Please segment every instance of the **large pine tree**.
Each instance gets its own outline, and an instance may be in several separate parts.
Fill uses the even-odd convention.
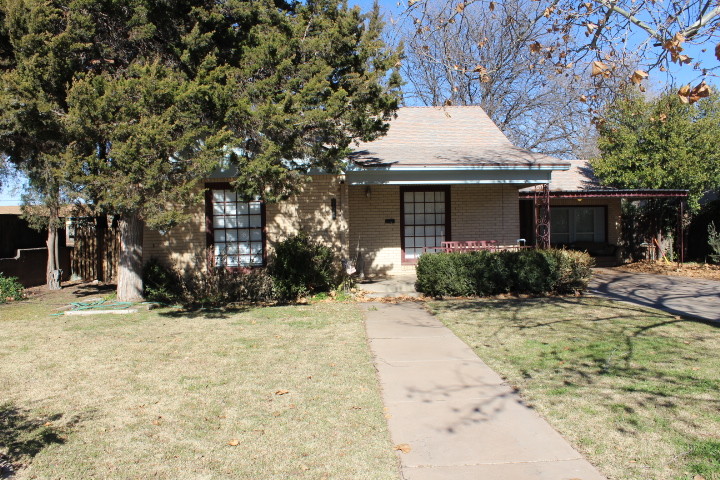
[[[297,173],[317,165],[332,171],[343,160],[352,139],[369,140],[384,132],[387,120],[397,107],[399,80],[391,71],[398,62],[396,53],[387,51],[380,37],[381,26],[376,10],[367,16],[341,2],[327,0],[293,3],[266,0],[254,1],[70,1],[56,24],[64,25],[77,17],[83,38],[72,44],[75,50],[62,45],[53,54],[73,61],[71,80],[63,85],[61,95],[65,103],[58,117],[64,136],[57,139],[63,150],[63,178],[104,211],[120,215],[121,241],[118,298],[135,300],[141,296],[142,224],[165,228],[183,220],[182,207],[196,198],[200,181],[224,158],[236,163],[239,173],[236,187],[240,192],[275,200],[288,194],[296,184]],[[12,38],[14,32],[4,13],[5,33]],[[16,3],[7,1],[2,10],[10,13]],[[17,60],[7,68],[14,72],[22,62]],[[17,52],[11,50],[8,57],[18,58]]]

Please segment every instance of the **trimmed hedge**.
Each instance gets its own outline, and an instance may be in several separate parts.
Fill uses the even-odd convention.
[[[541,250],[504,251],[496,252],[480,251],[465,253],[437,253],[421,255],[417,265],[417,275],[416,290],[429,296],[437,297],[450,296],[485,296],[505,293],[528,294],[566,294],[584,291],[590,278],[593,259],[585,252],[555,249]]]

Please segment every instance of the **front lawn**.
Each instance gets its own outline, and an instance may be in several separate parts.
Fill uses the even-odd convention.
[[[720,478],[720,325],[711,325],[677,317],[654,310],[597,298],[535,298],[432,302],[429,309],[474,349],[480,357],[517,387],[528,401],[583,454],[610,479],[692,479],[695,475],[708,480]]]
[[[27,465],[17,471],[15,478],[201,479],[399,479],[398,468],[384,417],[379,388],[367,343],[361,315],[353,304],[327,303],[298,306],[253,308],[240,312],[181,313],[170,309],[148,311],[132,315],[50,316],[53,307],[71,300],[68,291],[0,306],[0,449],[0,479],[9,474],[8,461]]]

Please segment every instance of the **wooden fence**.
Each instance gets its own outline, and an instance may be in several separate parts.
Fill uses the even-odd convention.
[[[74,242],[73,252],[71,258],[71,265],[73,276],[78,277],[84,281],[98,280],[105,283],[114,283],[117,279],[118,255],[120,240],[116,221],[109,217],[99,217],[73,218],[74,231],[72,235]]]

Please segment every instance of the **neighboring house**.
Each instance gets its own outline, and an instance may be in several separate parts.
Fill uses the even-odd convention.
[[[0,206],[0,273],[7,277],[17,277],[22,284],[26,287],[46,284],[47,250],[47,230],[43,229],[39,231],[31,228],[26,220],[21,217],[21,206]],[[64,280],[69,278],[70,253],[65,246],[64,235],[61,235],[59,243],[60,263],[65,273]]]
[[[238,198],[230,188],[233,172],[219,171],[206,181],[205,204],[190,211],[192,220],[165,233],[147,230],[144,237],[144,259],[154,258],[184,268],[204,268],[209,248],[209,262],[230,267],[252,267],[265,265],[274,244],[301,230],[334,249],[338,257],[349,259],[366,275],[395,275],[413,269],[418,257],[426,247],[437,247],[444,241],[495,240],[502,245],[515,245],[520,237],[519,189],[549,183],[555,172],[567,170],[571,163],[514,147],[480,107],[406,107],[400,109],[387,135],[373,142],[358,145],[349,160],[347,169],[340,175],[312,174],[300,193],[281,203],[270,204]]]
[[[681,201],[687,199],[688,191],[684,190],[620,189],[603,186],[593,172],[588,160],[569,160],[569,170],[554,172],[549,186],[551,245],[587,251],[597,258],[598,265],[609,265],[622,261],[622,253],[619,247],[622,235],[622,202],[642,200],[653,198],[677,198]],[[534,203],[537,193],[535,188],[525,188],[520,191],[521,232],[532,244],[535,238]]]

